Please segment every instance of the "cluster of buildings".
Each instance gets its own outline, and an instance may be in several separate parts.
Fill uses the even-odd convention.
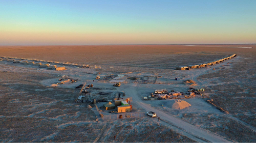
[[[113,103],[111,102],[109,102],[105,104],[104,105],[105,110],[114,110],[116,109],[118,113],[129,112],[133,111],[132,110],[132,105],[130,103],[130,98],[115,98],[113,99]]]
[[[198,65],[183,66],[177,67],[176,70],[188,70],[193,69],[206,67],[211,66],[217,64],[218,64],[225,61],[233,58],[237,56],[238,55],[234,54],[225,58],[221,59],[211,62]]]
[[[175,99],[182,98],[180,97],[184,94],[181,92],[176,92],[172,90],[171,92],[166,91],[168,90],[162,89],[160,90],[155,90],[155,92],[153,93],[151,93],[151,95],[147,97],[144,97],[144,100],[156,100],[171,99]]]
[[[17,58],[15,57],[0,57],[0,61],[5,61],[9,62],[18,63],[26,65],[31,65],[38,66],[40,68],[46,68],[50,70],[55,70],[59,71],[62,70],[66,70],[66,67],[64,66],[75,66],[81,68],[90,68],[90,66],[88,65],[81,65],[73,63],[67,62],[50,61],[34,59]]]
[[[196,89],[192,88],[188,90],[185,94],[182,92],[178,92],[173,90],[170,92],[169,93],[166,89],[156,90],[154,90],[156,91],[147,97],[144,97],[144,100],[155,100],[172,99],[186,99],[196,97],[194,96],[199,95],[205,90],[203,89]]]

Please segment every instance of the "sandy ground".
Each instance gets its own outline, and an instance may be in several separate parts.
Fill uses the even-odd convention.
[[[68,66],[66,71],[56,71],[41,69],[35,66],[18,64],[4,61],[0,61],[0,86],[1,110],[0,115],[1,125],[1,141],[98,141],[111,142],[116,135],[116,141],[132,142],[136,141],[157,142],[181,141],[186,142],[199,141],[226,141],[255,142],[255,111],[256,87],[255,62],[256,48],[237,48],[241,47],[251,47],[255,45],[203,45],[195,46],[173,45],[142,45],[138,46],[130,45],[128,46],[77,46],[13,47],[0,47],[0,56],[6,56],[22,58],[29,58],[83,64],[98,65],[102,68],[77,68],[73,66]],[[116,96],[117,91],[125,91],[128,97],[132,97],[133,113],[137,118],[117,119],[117,114],[102,112],[106,118],[101,119],[95,107],[88,108],[88,103],[73,103],[80,90],[73,87],[86,82],[88,84],[94,84],[94,88],[89,89],[92,97],[99,99],[105,98],[110,99]],[[156,89],[164,89],[185,92],[190,86],[182,82],[190,78],[198,84],[192,87],[206,89],[204,94],[207,99],[213,99],[214,103],[228,111],[230,114],[225,114],[206,102],[206,98],[199,96],[185,100],[193,106],[182,110],[175,110],[171,108],[175,100],[161,100],[147,101],[141,100],[144,96],[148,96]],[[183,65],[199,64],[205,62],[209,62],[233,54],[234,52],[240,56],[223,63],[207,68],[184,71],[173,70],[176,66]],[[125,81],[120,88],[112,87],[111,78],[95,80],[97,75],[104,77],[113,74],[122,74]],[[77,83],[60,85],[51,88],[51,84],[55,83],[64,75],[78,79]],[[145,116],[145,111],[154,110],[161,117],[160,121]],[[138,77],[138,80],[130,80],[129,77]],[[173,79],[178,76],[178,81]]]

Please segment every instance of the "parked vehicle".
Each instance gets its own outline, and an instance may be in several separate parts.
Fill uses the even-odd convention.
[[[150,112],[147,112],[147,115],[152,117],[156,117],[156,113],[152,111],[148,111]]]
[[[121,83],[117,83],[112,86],[119,87],[121,86]]]

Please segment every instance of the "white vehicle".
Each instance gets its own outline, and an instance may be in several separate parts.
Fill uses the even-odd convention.
[[[152,117],[156,117],[156,113],[152,111],[148,111],[150,112],[147,112],[147,115]]]

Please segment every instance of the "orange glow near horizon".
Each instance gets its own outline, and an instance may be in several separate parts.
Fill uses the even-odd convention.
[[[137,1],[122,1],[94,1],[80,0],[74,1],[66,0],[61,3],[57,1],[39,1],[26,0],[22,1],[3,1],[0,6],[0,45],[58,45],[73,44],[71,45],[110,44],[239,44],[256,43],[256,21],[255,17],[256,9],[256,1],[248,1],[235,2],[231,0],[201,1],[192,2],[188,0],[184,3],[179,1],[164,1],[158,2],[150,0],[146,3]],[[204,8],[205,4],[209,7]]]

